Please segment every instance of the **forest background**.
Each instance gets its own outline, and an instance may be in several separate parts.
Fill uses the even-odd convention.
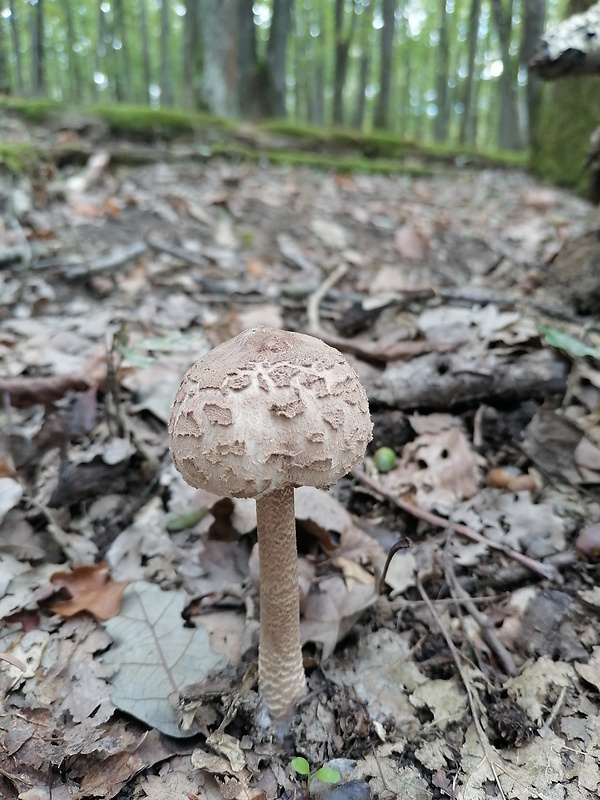
[[[295,125],[331,126],[363,132],[381,131],[403,140],[469,147],[481,151],[511,151],[532,154],[537,172],[559,183],[576,185],[581,175],[587,138],[600,119],[594,103],[588,102],[584,81],[566,88],[545,87],[526,69],[545,27],[582,7],[579,0],[469,0],[269,0],[81,0],[5,0],[0,7],[0,94],[50,99],[81,107],[96,104],[146,104],[155,109],[175,107],[246,119],[286,119]],[[565,96],[569,99],[565,119],[559,119]],[[560,141],[547,142],[554,131]],[[565,147],[571,156],[561,158]]]

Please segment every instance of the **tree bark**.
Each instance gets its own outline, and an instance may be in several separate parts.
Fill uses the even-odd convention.
[[[385,129],[389,127],[391,92],[393,49],[395,22],[396,0],[383,0],[382,9],[383,25],[381,31],[380,87],[374,117],[374,128]]]
[[[344,32],[344,0],[336,0],[335,5],[335,61],[333,107],[333,125],[343,126],[344,122],[344,113],[343,94],[347,73],[349,50],[355,28],[356,17],[354,3],[351,22],[347,32]]]
[[[170,26],[169,19],[170,15],[169,10],[169,0],[161,0],[161,19],[160,42],[160,85],[161,93],[160,98],[161,106],[169,106],[173,104],[172,85],[170,72],[169,53],[169,34]]]
[[[534,54],[538,44],[543,35],[546,7],[545,0],[523,0],[523,8],[524,16],[522,24],[522,36],[520,50],[520,64],[522,69],[526,69]],[[526,88],[527,114],[527,130],[529,146],[534,149],[537,145],[537,140],[542,87],[540,79],[536,75],[529,73]]]
[[[182,51],[183,59],[182,67],[183,83],[183,105],[187,108],[194,108],[196,104],[196,92],[195,81],[197,73],[198,59],[199,24],[198,25],[199,0],[185,0],[185,11],[183,35],[183,47]]]
[[[371,60],[370,57],[370,46],[369,37],[372,27],[374,0],[370,0],[367,9],[363,9],[363,11],[359,18],[360,28],[360,43],[359,74],[355,109],[352,123],[354,128],[358,130],[362,130],[364,126],[366,105],[366,94]]]
[[[62,7],[65,24],[66,34],[66,43],[68,59],[69,87],[69,99],[77,103],[81,101],[82,97],[82,79],[80,65],[78,56],[75,50],[75,34],[73,20],[71,0],[62,0]]]
[[[144,86],[144,96],[150,105],[152,101],[151,87],[152,77],[151,62],[148,27],[147,0],[140,0],[139,9],[140,31],[141,37],[142,59],[142,70]]]
[[[18,16],[15,11],[15,5],[14,0],[9,0],[10,20],[11,37],[15,62],[15,73],[17,90],[20,95],[24,95],[25,93],[22,64],[20,46],[20,34],[18,24]]]
[[[448,94],[449,72],[449,43],[448,24],[449,24],[446,0],[440,0],[440,16],[439,39],[436,54],[437,58],[436,69],[436,96],[437,112],[434,125],[434,139],[439,142],[444,142],[448,139],[449,125],[449,107]]]
[[[208,109],[214,113],[224,116],[237,116],[239,112],[238,78],[239,74],[239,29],[238,0],[204,0],[202,13],[203,51],[203,72],[202,91],[203,99]]]
[[[481,0],[471,0],[469,16],[467,73],[464,90],[463,109],[460,126],[459,139],[460,144],[475,144],[475,135],[476,107],[474,101],[475,66],[481,9]]]
[[[7,33],[7,24],[4,17],[0,17],[0,93],[8,95],[11,93],[11,86],[9,64],[8,58]]]
[[[516,92],[517,80],[510,53],[510,44],[512,29],[512,22],[513,0],[509,0],[507,8],[503,9],[501,0],[491,0],[492,16],[495,23],[499,41],[503,70],[499,78],[500,100],[498,128],[498,145],[500,149],[509,150],[519,150],[522,145],[517,107]]]
[[[44,29],[44,0],[38,0],[32,11],[31,24],[31,79],[32,93],[36,96],[43,96],[45,92]]]
[[[128,41],[123,0],[112,0],[112,4],[114,16],[113,35],[113,56],[115,63],[115,80],[118,87],[118,95],[122,101],[131,101],[131,86],[132,74],[129,57]]]
[[[272,116],[281,118],[286,116],[286,59],[288,34],[291,26],[291,19],[293,0],[274,0],[272,18],[267,49],[267,68],[269,91],[269,111]]]

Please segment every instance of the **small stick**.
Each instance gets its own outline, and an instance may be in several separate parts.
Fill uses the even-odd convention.
[[[540,576],[549,580],[555,580],[557,576],[557,570],[554,566],[540,562],[499,543],[491,541],[470,527],[462,524],[456,523],[422,509],[388,493],[377,481],[367,476],[363,470],[356,468],[349,473],[357,480],[377,493],[396,507],[433,526],[453,531],[463,537],[479,543],[483,543],[493,549],[500,551],[508,557]]]
[[[346,273],[348,269],[348,265],[342,262],[329,274],[321,284],[309,297],[307,303],[307,315],[308,321],[307,332],[314,336],[319,336],[321,332],[320,315],[319,311],[320,303],[329,291]]]
[[[457,580],[450,554],[445,550],[444,566],[448,583],[453,594],[465,607],[480,629],[483,638],[499,660],[508,676],[513,677],[517,675],[518,671],[512,656],[496,635],[494,628],[487,617],[478,609],[470,596]]]

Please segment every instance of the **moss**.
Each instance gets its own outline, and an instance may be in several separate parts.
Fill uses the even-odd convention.
[[[0,108],[15,112],[31,123],[38,123],[42,122],[50,115],[64,107],[59,103],[44,99],[29,99],[14,97],[0,96]]]
[[[579,78],[565,78],[558,82],[545,87],[536,147],[531,154],[531,169],[544,180],[573,189],[581,194],[586,194],[589,180],[584,164],[589,144],[589,138],[594,129],[600,124],[600,106],[597,101],[599,85],[598,78]]]
[[[146,106],[94,106],[87,108],[86,112],[96,115],[108,123],[113,134],[118,135],[127,135],[136,137],[161,136],[171,137],[179,135],[191,135],[200,128],[211,126],[226,130],[232,129],[234,124],[229,121],[207,114],[191,113],[174,109],[152,109]]]
[[[10,171],[18,175],[31,172],[40,160],[39,155],[35,148],[28,144],[12,142],[0,143],[0,163],[4,164]]]

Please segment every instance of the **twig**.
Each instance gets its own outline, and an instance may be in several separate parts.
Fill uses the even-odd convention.
[[[499,776],[489,751],[489,742],[483,729],[478,714],[471,684],[463,668],[461,656],[449,633],[443,624],[423,586],[417,572],[415,576],[417,589],[444,638],[448,646],[465,689],[472,717],[485,758],[490,766],[501,798],[506,800],[506,796],[500,783]]]
[[[314,336],[319,336],[321,332],[320,315],[319,311],[320,303],[329,291],[346,273],[348,269],[348,265],[342,262],[330,273],[317,289],[309,297],[307,303],[307,312],[308,324],[307,329],[308,333]]]
[[[137,259],[146,253],[148,249],[146,243],[142,241],[138,241],[124,248],[120,248],[109,253],[96,260],[87,263],[71,264],[66,264],[63,269],[64,277],[68,279],[77,279],[103,273],[109,273],[114,271],[128,262]],[[37,263],[33,269],[38,269],[49,268],[42,262]]]
[[[549,580],[555,580],[558,572],[554,566],[540,562],[502,544],[488,539],[467,525],[456,523],[422,509],[394,496],[383,488],[378,482],[366,475],[363,470],[356,468],[350,473],[354,478],[380,495],[398,508],[421,520],[433,526],[452,531],[472,541],[484,544],[498,551],[527,568],[536,574]]]
[[[506,675],[513,677],[517,675],[518,671],[512,656],[501,642],[488,618],[478,609],[470,596],[457,580],[450,554],[446,547],[445,551],[444,564],[446,579],[453,595],[463,604],[480,629],[483,638],[502,664]]]

